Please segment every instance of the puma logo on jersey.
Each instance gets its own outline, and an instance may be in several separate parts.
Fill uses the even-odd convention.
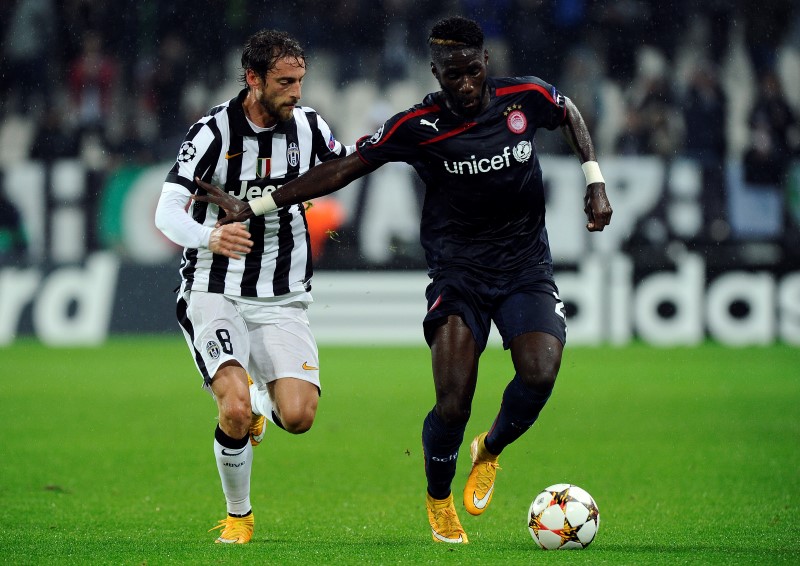
[[[421,119],[420,124],[421,125],[429,126],[433,128],[434,130],[438,132],[439,131],[437,125],[437,124],[440,119],[441,118],[437,118],[434,122],[431,122],[426,119]]]

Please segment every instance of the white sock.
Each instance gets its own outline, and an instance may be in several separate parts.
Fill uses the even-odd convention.
[[[255,384],[249,386],[251,405],[251,409],[253,413],[264,416],[271,422],[274,424],[273,409],[274,405],[266,389],[262,390],[258,388]]]
[[[214,453],[227,505],[227,513],[235,515],[244,515],[251,511],[250,494],[250,482],[253,454],[248,434],[244,447],[236,448],[230,448],[223,446],[215,437],[214,444]]]

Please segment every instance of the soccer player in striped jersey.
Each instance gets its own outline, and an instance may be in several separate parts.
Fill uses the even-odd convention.
[[[472,469],[463,492],[463,503],[469,514],[483,514],[493,497],[500,453],[533,425],[551,394],[561,362],[566,333],[564,306],[558,295],[545,223],[545,201],[541,170],[533,139],[537,128],[560,129],[580,161],[586,180],[584,207],[589,231],[600,231],[610,223],[612,212],[589,132],[576,106],[553,86],[536,77],[495,78],[487,76],[488,56],[479,24],[457,16],[437,22],[430,32],[431,70],[442,88],[415,106],[388,119],[374,135],[358,140],[356,154],[322,166],[271,194],[244,204],[209,185],[203,199],[223,206],[235,222],[281,207],[333,192],[389,161],[403,161],[413,165],[427,186],[419,232],[432,279],[426,291],[428,310],[423,322],[424,334],[431,349],[436,404],[424,419],[422,437],[427,485],[426,504],[433,541],[464,544],[468,540],[455,509],[451,488],[477,382],[479,358],[486,345],[491,322],[497,326],[506,349],[510,349],[515,374],[506,387],[495,422],[471,442]]]
[[[177,305],[177,316],[196,366],[220,410],[214,440],[214,452],[227,504],[227,515],[216,528],[222,529],[216,543],[247,543],[253,535],[254,521],[250,500],[252,449],[264,437],[265,417],[294,435],[308,431],[314,422],[320,390],[318,350],[305,313],[311,299],[312,256],[303,202],[287,206],[242,223],[218,224],[225,214],[216,206],[193,200],[199,178],[222,187],[242,203],[266,195],[320,163],[340,158],[354,151],[337,141],[325,121],[312,109],[298,105],[306,69],[304,52],[298,43],[283,31],[263,30],[248,39],[241,54],[244,88],[238,96],[217,106],[190,128],[163,186],[156,213],[156,225],[171,240],[184,247],[180,270],[182,280]]]

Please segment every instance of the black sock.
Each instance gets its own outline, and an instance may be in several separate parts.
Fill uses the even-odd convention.
[[[492,454],[499,455],[505,447],[516,440],[534,424],[552,392],[552,387],[545,390],[539,390],[531,388],[524,384],[516,374],[504,391],[501,408],[485,440],[486,449]]]
[[[218,424],[215,430],[215,439],[222,446],[227,448],[236,449],[242,448],[249,442],[249,433],[240,439],[236,439],[229,437],[226,433],[222,431],[221,427]]]
[[[459,448],[463,440],[466,423],[451,427],[447,426],[439,417],[434,409],[429,412],[423,424],[422,440],[426,475],[428,483],[428,492],[434,499],[446,499],[451,492],[451,484],[456,471],[456,466]]]

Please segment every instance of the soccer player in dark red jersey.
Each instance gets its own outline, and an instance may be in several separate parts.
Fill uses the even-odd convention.
[[[554,87],[536,77],[496,78],[487,77],[488,53],[483,47],[483,32],[476,22],[455,16],[437,22],[430,32],[431,69],[442,90],[426,96],[423,102],[390,118],[374,135],[358,140],[356,154],[322,164],[270,194],[247,203],[201,181],[209,195],[195,197],[224,207],[227,222],[242,221],[275,209],[328,194],[390,161],[411,163],[427,186],[419,233],[432,279],[426,291],[428,310],[423,322],[424,334],[431,349],[436,403],[424,420],[422,436],[427,487],[426,504],[434,541],[465,544],[468,540],[456,513],[451,488],[477,382],[479,357],[486,346],[492,320],[510,353],[516,373],[505,389],[499,413],[488,431],[477,436],[471,444],[472,467],[463,495],[465,509],[474,516],[484,512],[492,498],[500,453],[532,426],[551,394],[561,362],[566,333],[564,306],[558,295],[545,223],[545,204],[541,168],[535,151],[534,134],[538,128],[560,129],[580,160],[587,182],[584,204],[588,231],[602,231],[610,222],[612,213],[590,136],[578,108]]]

